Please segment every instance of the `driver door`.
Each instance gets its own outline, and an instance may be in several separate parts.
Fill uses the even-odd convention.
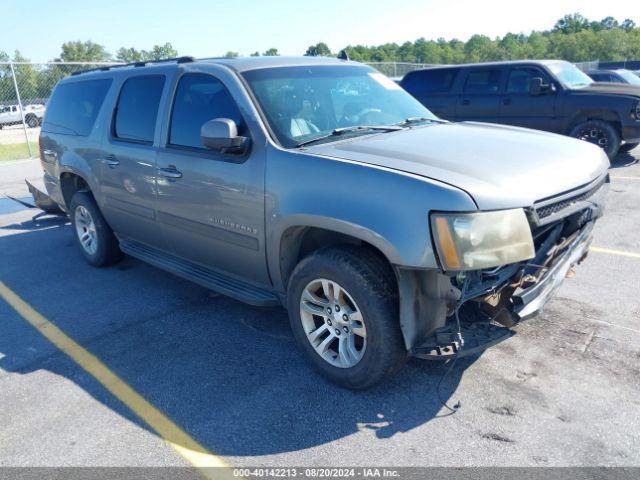
[[[224,154],[203,148],[200,138],[201,125],[215,118],[228,118],[235,121],[240,135],[249,136],[248,128],[232,95],[220,79],[210,74],[198,73],[185,73],[178,79],[169,122],[166,143],[159,151],[157,163],[157,218],[171,253],[186,260],[214,269],[237,275],[260,284],[269,284],[266,266],[264,224],[264,150],[256,145],[245,154],[239,155]]]
[[[543,84],[551,85],[551,80],[543,71],[535,67],[514,67],[509,71],[506,90],[501,103],[501,123],[547,131],[557,131],[559,126],[556,115],[557,91],[549,90],[533,97],[530,93],[529,88],[532,78],[542,78]]]

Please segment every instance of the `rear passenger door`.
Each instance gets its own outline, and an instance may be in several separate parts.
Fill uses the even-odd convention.
[[[103,149],[101,183],[103,199],[103,213],[109,223],[120,237],[138,241],[152,246],[163,247],[162,237],[155,216],[155,175],[157,148],[154,144],[159,106],[166,82],[166,76],[162,74],[144,74],[128,77],[121,85],[111,119],[111,123]]]
[[[549,89],[538,95],[532,96],[529,89],[532,78],[542,78],[543,84],[551,85],[552,81],[547,74],[537,67],[529,66],[511,68],[508,75],[506,90],[501,102],[501,123],[548,131],[557,131],[559,127],[556,115],[557,90]]]
[[[470,69],[465,72],[466,76],[463,80],[462,93],[458,98],[455,115],[457,120],[466,121],[478,121],[499,123],[500,119],[500,104],[503,87],[503,69],[488,67],[484,68]]]

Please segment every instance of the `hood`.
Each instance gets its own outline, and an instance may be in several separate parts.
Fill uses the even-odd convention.
[[[618,95],[625,95],[640,98],[640,86],[620,83],[614,83],[596,82],[588,86],[571,90],[572,94],[577,93],[591,94]]]
[[[336,142],[316,145],[308,148],[310,153],[384,167],[414,174],[449,184],[465,191],[474,199],[479,208],[487,210],[530,206],[538,200],[553,196],[586,184],[604,174],[610,163],[602,150],[592,144],[558,135],[522,128],[472,122],[435,124],[392,132],[363,136]]]

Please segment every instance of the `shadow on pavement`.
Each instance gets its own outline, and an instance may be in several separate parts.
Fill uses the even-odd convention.
[[[312,371],[294,344],[284,309],[256,309],[214,293],[128,257],[113,269],[95,269],[87,265],[73,246],[70,227],[41,229],[35,224],[19,223],[21,233],[0,236],[0,250],[3,254],[1,280],[68,335],[97,356],[121,378],[214,453],[225,455],[249,456],[295,451],[330,442],[364,429],[373,430],[378,438],[387,438],[429,422],[443,409],[434,390],[447,367],[441,364],[412,360],[393,381],[366,392],[350,392],[328,383]],[[122,416],[147,428],[123,405],[108,394],[105,389],[52,346],[6,304],[0,300],[0,368],[23,375],[43,368],[70,380]],[[455,403],[451,397],[466,370],[478,357],[460,360],[441,387],[442,399]]]

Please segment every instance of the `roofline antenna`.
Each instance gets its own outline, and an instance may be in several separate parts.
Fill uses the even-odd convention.
[[[338,53],[337,58],[338,59],[346,61],[350,60],[347,52],[346,49],[343,49]]]

